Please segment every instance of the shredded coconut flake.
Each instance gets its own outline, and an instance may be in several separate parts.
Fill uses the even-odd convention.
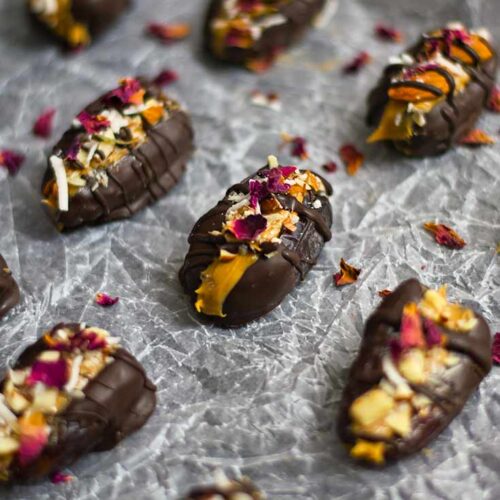
[[[69,210],[69,204],[68,185],[66,172],[63,161],[60,157],[56,156],[52,156],[50,159],[50,164],[53,169],[55,174],[58,191],[58,206],[60,211],[65,212]]]

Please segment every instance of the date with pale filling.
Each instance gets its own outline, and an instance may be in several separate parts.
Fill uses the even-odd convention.
[[[266,69],[273,63],[276,57],[292,44],[297,41],[310,26],[326,4],[326,0],[212,0],[208,12],[205,31],[206,45],[211,54],[218,59],[237,64],[241,64],[252,70],[258,71]]]
[[[60,230],[69,229],[83,225],[101,223],[129,217],[166,194],[179,180],[193,149],[193,132],[189,117],[181,108],[178,103],[164,95],[159,88],[142,79],[123,78],[119,87],[107,93],[85,108],[75,119],[72,126],[53,149],[42,185],[43,202]]]
[[[155,408],[155,387],[148,379],[142,367],[132,355],[120,348],[118,339],[113,337],[105,330],[80,324],[59,324],[23,352],[14,366],[8,370],[1,384],[0,403],[0,482],[8,483],[38,479],[72,463],[87,452],[111,449],[126,436],[143,426]]]
[[[435,290],[425,288],[415,279],[403,283],[385,299],[368,320],[358,357],[352,365],[341,403],[338,425],[339,436],[348,445],[352,458],[379,465],[419,451],[445,429],[459,412],[491,368],[491,336],[488,326],[482,317],[468,308],[448,301],[445,286]]]
[[[280,166],[275,156],[270,156],[266,167],[229,189],[224,199],[196,223],[189,237],[190,247],[179,276],[185,291],[190,294],[197,312],[222,326],[239,326],[257,318],[274,309],[307,273],[315,263],[325,242],[331,238],[330,228],[332,219],[331,209],[328,197],[331,193],[331,187],[326,180],[308,170],[301,170],[294,166]]]
[[[413,47],[393,60],[387,68],[377,86],[371,93],[368,100],[368,124],[377,127],[369,137],[367,142],[391,141],[398,150],[410,156],[427,156],[441,154],[458,142],[473,128],[489,98],[494,85],[498,57],[492,45],[491,35],[485,30],[470,31],[460,24],[453,23],[444,28],[423,35],[420,41]]]
[[[8,311],[18,304],[20,298],[18,285],[14,279],[10,270],[4,258],[0,254],[0,319],[6,315]]]
[[[93,37],[108,28],[130,5],[130,0],[27,0],[28,11],[36,20],[70,49],[78,49],[89,45]]]

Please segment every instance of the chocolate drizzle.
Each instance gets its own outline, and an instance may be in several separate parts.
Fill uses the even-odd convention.
[[[486,40],[481,39],[492,51],[493,57],[482,63],[478,54],[473,48],[458,40],[452,42],[468,53],[474,62],[471,66],[444,52],[443,56],[460,64],[472,79],[461,93],[455,93],[454,77],[444,68],[432,68],[447,79],[448,84],[454,81],[447,94],[447,99],[435,105],[431,111],[425,115],[426,123],[423,127],[415,126],[413,137],[405,141],[392,141],[395,147],[402,152],[410,156],[429,156],[442,154],[463,137],[473,128],[482,111],[481,107],[485,104],[494,85],[498,58],[497,54]],[[390,86],[401,85],[392,81],[404,67],[398,64],[387,66],[378,84],[369,95],[367,119],[368,125],[375,126],[379,123],[389,99],[387,93]],[[432,38],[424,35],[418,44],[408,50],[409,54],[416,60],[421,62],[427,57],[426,44]],[[423,84],[417,88],[432,92],[434,87]],[[410,85],[417,87],[414,82],[405,81],[402,85],[406,86]],[[443,37],[433,37],[441,41]]]
[[[7,264],[0,254],[0,319],[19,302],[20,297],[18,285],[12,276]]]
[[[415,278],[404,282],[389,296],[385,298],[375,312],[368,319],[358,355],[351,367],[340,405],[338,425],[338,432],[342,440],[351,446],[357,437],[374,441],[384,441],[386,445],[386,459],[394,460],[422,449],[444,429],[462,409],[468,399],[491,369],[491,335],[485,320],[476,312],[478,323],[471,331],[464,333],[454,332],[440,327],[446,339],[444,347],[458,356],[458,363],[424,385],[409,384],[415,392],[424,394],[435,404],[429,418],[413,421],[414,428],[409,436],[386,439],[378,439],[365,435],[354,434],[351,428],[349,409],[356,398],[379,383],[384,375],[382,368],[382,360],[388,351],[388,342],[399,329],[404,306],[410,302],[419,303],[426,289]]]
[[[131,354],[121,348],[111,355],[115,360],[108,365],[84,388],[84,399],[74,399],[64,411],[56,416],[52,425],[50,439],[40,456],[33,463],[23,467],[15,460],[11,466],[10,482],[21,482],[39,479],[73,463],[86,453],[111,449],[123,439],[143,426],[154,411],[156,404],[156,387],[147,377],[142,366]],[[13,368],[18,369],[31,365],[39,354],[48,348],[42,337],[22,353]],[[64,327],[76,331],[81,327],[77,324],[57,324],[49,335],[53,336],[58,329]]]
[[[240,326],[261,316],[274,309],[308,272],[315,263],[325,242],[331,238],[330,226],[332,219],[331,207],[327,196],[311,191],[307,192],[304,202],[300,203],[292,196],[281,194],[275,196],[285,209],[296,211],[300,218],[294,233],[283,233],[279,244],[263,245],[263,251],[271,256],[261,255],[258,261],[248,269],[226,299],[224,307],[225,318],[202,316],[223,327]],[[264,167],[255,174],[228,189],[226,197],[197,221],[188,239],[190,246],[183,265],[179,273],[179,280],[194,303],[196,299],[195,291],[201,283],[201,272],[205,270],[219,254],[220,248],[232,249],[223,236],[208,234],[213,231],[221,231],[227,210],[233,203],[226,198],[231,193],[248,193],[250,180],[268,167]],[[332,193],[332,188],[326,180],[322,179],[328,196]],[[311,208],[316,200],[321,201],[321,208]],[[238,245],[232,244],[233,251],[237,251]]]
[[[100,185],[95,189],[89,184],[70,197],[69,212],[51,210],[51,215],[58,226],[64,229],[72,229],[85,224],[98,224],[130,217],[148,205],[153,203],[168,193],[181,177],[193,150],[193,131],[189,117],[183,110],[177,109],[168,113],[165,118],[155,125],[146,129],[146,140],[136,147],[127,146],[128,154],[117,162],[104,170],[110,181],[107,186]],[[67,150],[81,131],[77,129],[69,129],[53,149],[53,154]],[[85,108],[88,112],[99,113],[106,105],[102,96]],[[42,194],[46,185],[55,178],[49,162],[42,184]],[[149,95],[158,98],[161,94],[160,90],[141,79]]]

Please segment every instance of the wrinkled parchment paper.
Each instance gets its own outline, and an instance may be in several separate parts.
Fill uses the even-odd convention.
[[[433,443],[431,450],[378,472],[351,463],[334,432],[337,404],[367,316],[380,301],[377,292],[413,275],[430,285],[449,283],[451,296],[483,312],[494,331],[500,330],[500,264],[494,248],[500,239],[500,146],[472,149],[459,148],[439,158],[412,161],[380,145],[365,146],[364,99],[388,59],[404,46],[373,39],[373,24],[382,20],[404,31],[408,44],[422,31],[452,20],[487,26],[500,39],[500,3],[496,0],[342,0],[336,15],[310,34],[271,71],[261,76],[209,62],[198,49],[204,0],[142,0],[88,51],[69,58],[29,28],[22,0],[0,0],[0,146],[20,149],[28,158],[17,178],[0,177],[0,249],[19,282],[23,296],[21,305],[0,326],[0,360],[2,367],[55,321],[84,321],[111,330],[137,356],[159,388],[157,411],[145,427],[112,451],[86,457],[68,471],[77,477],[70,485],[39,484],[0,492],[4,499],[175,499],[193,484],[210,481],[214,469],[251,476],[272,499],[499,498],[500,446],[500,368],[494,369],[452,425]],[[316,167],[337,156],[338,147],[347,141],[362,145],[368,161],[355,178],[347,176],[343,167],[336,174],[326,174],[333,184],[334,235],[313,271],[275,312],[243,329],[226,331],[197,323],[177,280],[192,223],[222,196],[226,188],[264,164],[267,154],[276,153],[282,131],[307,137],[312,158],[301,166]],[[130,220],[62,235],[53,228],[40,203],[39,187],[48,150],[82,106],[112,87],[120,76],[142,74],[153,76],[166,66],[180,72],[180,81],[167,90],[192,111],[198,149],[183,180],[167,197]],[[167,47],[143,35],[144,24],[150,20],[192,23],[193,36]],[[461,252],[438,246],[422,228],[422,222],[436,218],[455,227],[468,243]],[[30,132],[35,117],[47,106],[57,107],[56,131],[50,141],[34,138]],[[363,269],[358,283],[338,289],[331,285],[340,257]],[[279,92],[284,106],[280,113],[252,105],[248,94],[255,89]],[[338,68],[362,49],[368,49],[375,61],[355,76],[344,76]],[[120,304],[111,309],[98,308],[92,300],[98,290],[121,296]],[[494,135],[499,128],[498,116],[486,112],[479,125]],[[279,157],[284,164],[293,161],[283,150]]]

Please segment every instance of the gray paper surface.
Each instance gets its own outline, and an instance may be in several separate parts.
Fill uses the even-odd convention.
[[[347,370],[356,353],[365,320],[380,301],[377,290],[394,287],[403,279],[414,276],[431,286],[448,282],[450,295],[483,313],[494,331],[500,330],[500,258],[494,251],[500,236],[500,146],[473,149],[458,148],[439,158],[410,160],[381,145],[365,146],[365,98],[386,63],[423,31],[456,19],[474,26],[485,25],[500,40],[500,3],[496,0],[341,0],[338,11],[264,76],[218,65],[206,59],[198,48],[205,2],[198,0],[136,0],[135,7],[87,51],[74,56],[63,56],[56,46],[34,32],[28,23],[22,0],[0,0],[0,146],[21,150],[28,158],[17,178],[0,174],[0,248],[21,287],[22,303],[0,326],[0,364],[12,361],[26,345],[57,321],[84,321],[110,330],[143,364],[158,388],[158,409],[145,427],[112,451],[88,456],[69,470],[77,479],[65,486],[47,482],[0,492],[4,499],[175,499],[195,484],[210,482],[214,468],[252,477],[272,499],[500,498],[500,368],[495,368],[450,427],[432,445],[429,451],[377,472],[352,464],[334,432],[336,413]],[[368,159],[356,177],[347,176],[342,166],[336,174],[324,174],[333,183],[333,239],[325,247],[317,266],[279,308],[259,321],[239,330],[222,330],[197,323],[177,279],[192,224],[224,194],[226,188],[263,165],[268,154],[277,153],[281,131],[307,137],[311,158],[298,165],[315,169],[328,160],[338,161],[337,150],[348,141],[361,146]],[[180,73],[180,81],[166,90],[191,110],[198,148],[182,181],[166,198],[127,221],[59,235],[41,206],[39,189],[49,149],[82,107],[127,75],[155,75],[165,67]],[[149,21],[190,22],[194,33],[189,39],[166,46],[144,35],[144,25]],[[469,243],[461,252],[441,247],[422,228],[423,222],[436,219],[453,226]],[[35,118],[47,106],[57,107],[56,128],[50,141],[34,138],[30,131]],[[341,257],[363,270],[357,283],[337,290],[331,283]],[[252,105],[249,95],[253,89],[278,92],[283,100],[281,113]],[[379,20],[394,25],[406,34],[405,45],[375,40],[373,27]],[[374,61],[356,76],[344,76],[339,68],[360,50],[369,50]],[[93,304],[97,290],[120,296],[119,304],[108,310]],[[486,111],[478,126],[495,135],[500,127],[498,116]],[[284,149],[278,154],[283,164],[294,161]]]

